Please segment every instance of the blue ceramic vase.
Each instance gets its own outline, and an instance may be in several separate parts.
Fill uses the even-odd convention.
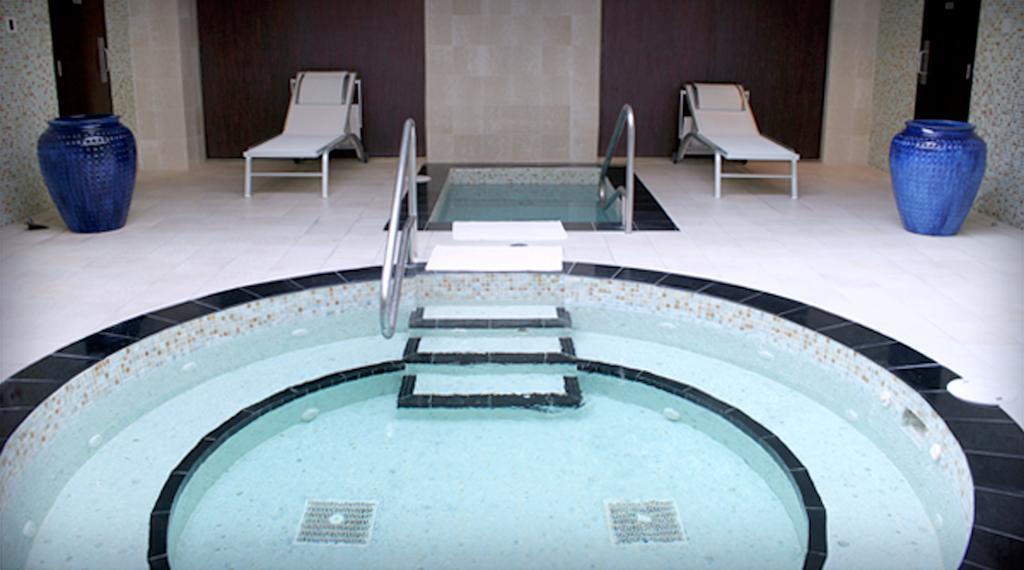
[[[37,150],[41,170],[50,195],[67,227],[73,232],[88,233],[107,231],[121,228],[126,222],[136,178],[136,143],[131,131],[120,123],[117,115],[78,115],[49,120],[49,127],[39,138]]]
[[[897,207],[904,228],[915,233],[930,235],[953,235],[959,231],[974,201],[985,171],[987,148],[985,142],[974,133],[974,126],[969,123],[943,120],[913,120],[906,123],[906,128],[893,138],[890,148],[890,173]]]

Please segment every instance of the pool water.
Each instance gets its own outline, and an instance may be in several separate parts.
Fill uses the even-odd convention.
[[[579,373],[582,408],[551,410],[449,410],[397,409],[400,374],[384,374],[325,389],[290,402],[247,425],[202,462],[173,505],[167,543],[174,568],[265,567],[738,567],[795,568],[801,565],[807,535],[806,520],[794,505],[792,483],[753,441],[717,415],[652,387],[599,375]],[[592,279],[567,277],[548,288],[527,287],[513,276],[472,284],[486,298],[498,290],[513,306],[519,295],[559,302],[573,317],[564,329],[420,330],[422,346],[436,352],[471,345],[497,351],[513,335],[520,346],[549,351],[562,336],[570,336],[580,359],[633,366],[685,383],[739,409],[779,437],[806,468],[827,510],[828,567],[952,568],[960,562],[965,524],[959,485],[928,455],[931,439],[900,423],[901,406],[888,406],[847,371],[756,332],[631,307],[608,308],[621,298],[635,303],[643,291],[639,284],[619,293]],[[78,568],[144,568],[153,503],[178,463],[206,435],[241,410],[291,387],[334,372],[403,359],[409,334],[400,329],[390,341],[379,337],[376,287],[351,286],[307,292],[309,305],[260,307],[268,323],[242,335],[217,339],[146,370],[143,377],[103,396],[105,405],[86,407],[26,465],[19,492],[3,508],[5,560],[13,567]],[[317,545],[295,542],[308,501],[362,501],[377,506],[368,545]],[[610,538],[608,504],[617,501],[667,501],[674,505],[684,538],[681,542],[620,545]],[[444,305],[448,295],[462,295],[458,276],[442,275],[420,289],[416,276],[406,290],[412,306]],[[338,306],[347,302],[344,312],[316,314],[308,306]],[[224,317],[229,324],[255,317],[241,309]],[[310,422],[301,418],[311,407],[319,412]],[[481,307],[468,303],[464,312],[477,313]]]
[[[446,186],[430,218],[430,222],[481,221],[532,221],[559,220],[565,222],[594,222],[621,223],[621,212],[616,202],[606,209],[599,204],[596,185],[578,184],[451,184]]]
[[[396,410],[397,378],[372,378],[333,387],[293,402],[256,421],[231,438],[229,447],[250,448],[225,470],[216,455],[238,456],[238,448],[215,452],[189,485],[208,479],[215,481],[198,500],[190,500],[187,486],[171,519],[171,563],[174,568],[248,567],[359,568],[578,568],[696,567],[735,568],[757,558],[761,568],[793,568],[801,565],[806,537],[800,535],[787,509],[765,479],[784,485],[782,470],[752,442],[743,449],[744,435],[723,420],[709,431],[698,429],[715,423],[709,412],[656,389],[593,375],[580,380],[588,399],[586,407],[546,413],[526,410]],[[369,501],[376,503],[371,542],[365,546],[309,544],[295,541],[306,500]],[[685,540],[677,542],[619,546],[609,539],[608,501],[675,501]],[[678,410],[684,419],[673,422],[661,415],[665,406]],[[322,411],[311,423],[299,419],[310,406]],[[799,500],[791,489],[784,498],[791,504]]]
[[[511,169],[477,169],[461,168],[451,170],[430,217],[429,222],[480,221],[532,221],[559,220],[565,222],[621,223],[621,207],[618,199],[605,208],[600,203],[598,192],[598,168],[521,168]]]
[[[799,567],[795,526],[765,471],[744,466],[744,458],[687,424],[669,422],[659,413],[662,407],[683,405],[677,398],[646,388],[582,377],[585,407],[577,412],[500,417],[481,411],[458,416],[399,414],[395,407],[396,380],[361,383],[370,392],[339,394],[336,405],[317,403],[323,414],[307,425],[294,420],[299,405],[281,420],[282,434],[259,441],[208,490],[170,544],[175,568],[224,566],[253,567],[252,560],[276,560],[289,552],[303,558],[302,567],[337,563],[337,555],[361,557],[380,548],[293,545],[306,499],[378,502],[372,541],[392,540],[408,526],[421,532],[407,538],[422,548],[403,560],[429,567],[444,566],[453,532],[484,533],[503,549],[528,536],[541,539],[545,557],[564,562],[570,550],[585,558],[600,536],[609,560],[649,560],[654,567],[670,553],[680,566],[743,568],[729,553],[749,536],[768,565]],[[301,326],[310,333],[296,339],[289,325],[252,334],[246,342],[201,350],[156,372],[150,390],[166,377],[217,372],[110,434],[64,484],[39,526],[26,558],[28,568],[137,568],[145,565],[150,510],[167,477],[187,450],[235,412],[280,390],[336,370],[400,357],[406,338],[402,333],[385,343],[375,334],[343,340],[329,340],[338,331],[328,323],[311,321]],[[643,363],[647,369],[682,380],[740,408],[777,434],[809,469],[828,512],[829,567],[944,567],[934,516],[943,506],[907,478],[888,455],[842,413],[770,378],[722,360],[660,343],[589,331],[591,322],[612,318],[602,312],[572,308],[577,352],[581,358]],[[610,547],[604,500],[674,499],[687,540],[686,544]],[[740,541],[691,559],[687,554],[710,551],[701,530],[723,516]],[[77,438],[54,442],[53,455],[65,456],[87,449],[89,436],[113,428],[102,423],[80,429]],[[464,540],[454,544],[486,567],[496,560]],[[222,364],[254,353],[271,357],[218,371]],[[234,549],[229,543],[259,539],[273,547]],[[667,333],[653,321],[633,316],[633,325]],[[715,338],[723,351],[743,352],[744,344],[727,345]],[[472,515],[468,525],[454,508],[461,505]],[[529,533],[534,526],[562,538]],[[720,493],[710,500],[703,493],[713,488]],[[385,468],[368,468],[382,460]],[[746,496],[753,504],[734,501]]]

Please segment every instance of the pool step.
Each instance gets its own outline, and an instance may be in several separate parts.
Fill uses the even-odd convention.
[[[582,402],[578,379],[574,376],[538,373],[488,374],[448,374],[423,373],[404,376],[398,398],[398,408],[516,408],[579,407]]]
[[[493,337],[469,336],[434,336],[415,340],[419,352],[426,353],[457,353],[461,352],[478,353],[531,353],[562,352],[564,344],[571,343],[571,339],[546,336]]]
[[[457,221],[452,223],[452,236],[455,241],[494,241],[510,243],[527,243],[557,241],[563,241],[567,240],[567,234],[561,222],[557,221],[507,221],[485,222]]]
[[[426,271],[463,272],[562,272],[563,251],[561,246],[544,246],[532,245],[522,246],[500,245],[438,245],[433,248],[426,264]]]
[[[412,337],[407,342],[404,357],[405,362],[412,364],[435,364],[458,365],[491,364],[573,364],[575,360],[575,349],[572,339],[568,337],[546,337],[542,336],[520,337]]]
[[[571,328],[572,322],[569,312],[564,307],[544,306],[488,306],[467,305],[463,306],[433,306],[416,308],[410,316],[409,329],[546,329]]]
[[[498,305],[490,304],[484,305],[474,304],[464,305],[432,305],[423,307],[424,318],[431,319],[450,319],[473,318],[502,319],[522,318],[531,319],[541,319],[558,318],[558,306],[544,304],[522,305]]]
[[[503,408],[578,407],[583,403],[576,372],[575,346],[571,336],[572,319],[565,308],[549,305],[433,305],[414,309],[409,321],[410,333],[404,352],[408,375],[404,377],[397,404],[401,408]]]

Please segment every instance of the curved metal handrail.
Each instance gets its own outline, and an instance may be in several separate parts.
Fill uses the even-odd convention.
[[[624,233],[631,233],[633,228],[634,196],[635,127],[635,114],[630,104],[624,104],[619,115],[603,161],[599,177],[599,197],[604,208],[610,206],[613,199],[619,195],[623,196],[622,218]],[[613,154],[619,144],[624,126],[627,132],[626,155],[626,174],[625,187],[615,188],[607,180],[607,173],[613,158]],[[611,188],[615,191],[609,194],[606,188]]]
[[[405,275],[407,265],[415,248],[414,239],[417,228],[416,155],[416,132],[414,119],[409,118],[404,122],[397,175],[394,190],[388,229],[384,261],[381,276],[380,301],[380,317],[381,335],[391,339],[396,329],[402,282]],[[402,236],[398,242],[399,219],[403,195],[407,196],[408,213],[406,221],[401,230]]]

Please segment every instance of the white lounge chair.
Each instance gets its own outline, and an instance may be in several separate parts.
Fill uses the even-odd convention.
[[[360,138],[362,121],[361,108],[362,97],[361,82],[354,72],[299,72],[291,82],[291,96],[283,133],[243,152],[245,160],[245,198],[252,195],[252,177],[320,177],[323,198],[328,197],[328,168],[330,151],[337,148],[353,148],[361,161],[366,163],[367,157]],[[305,159],[320,158],[322,162],[321,172],[253,172],[253,161],[257,159]]]
[[[721,178],[757,178],[790,179],[790,194],[792,199],[798,198],[797,169],[798,153],[760,134],[749,104],[749,94],[738,84],[727,84],[690,83],[680,92],[680,144],[672,159],[676,162],[685,156],[688,147],[694,139],[711,148],[715,157],[715,198],[721,198]],[[722,173],[722,158],[726,160],[747,161],[781,161],[790,162],[790,174]],[[691,121],[684,122],[684,112],[689,109]]]

